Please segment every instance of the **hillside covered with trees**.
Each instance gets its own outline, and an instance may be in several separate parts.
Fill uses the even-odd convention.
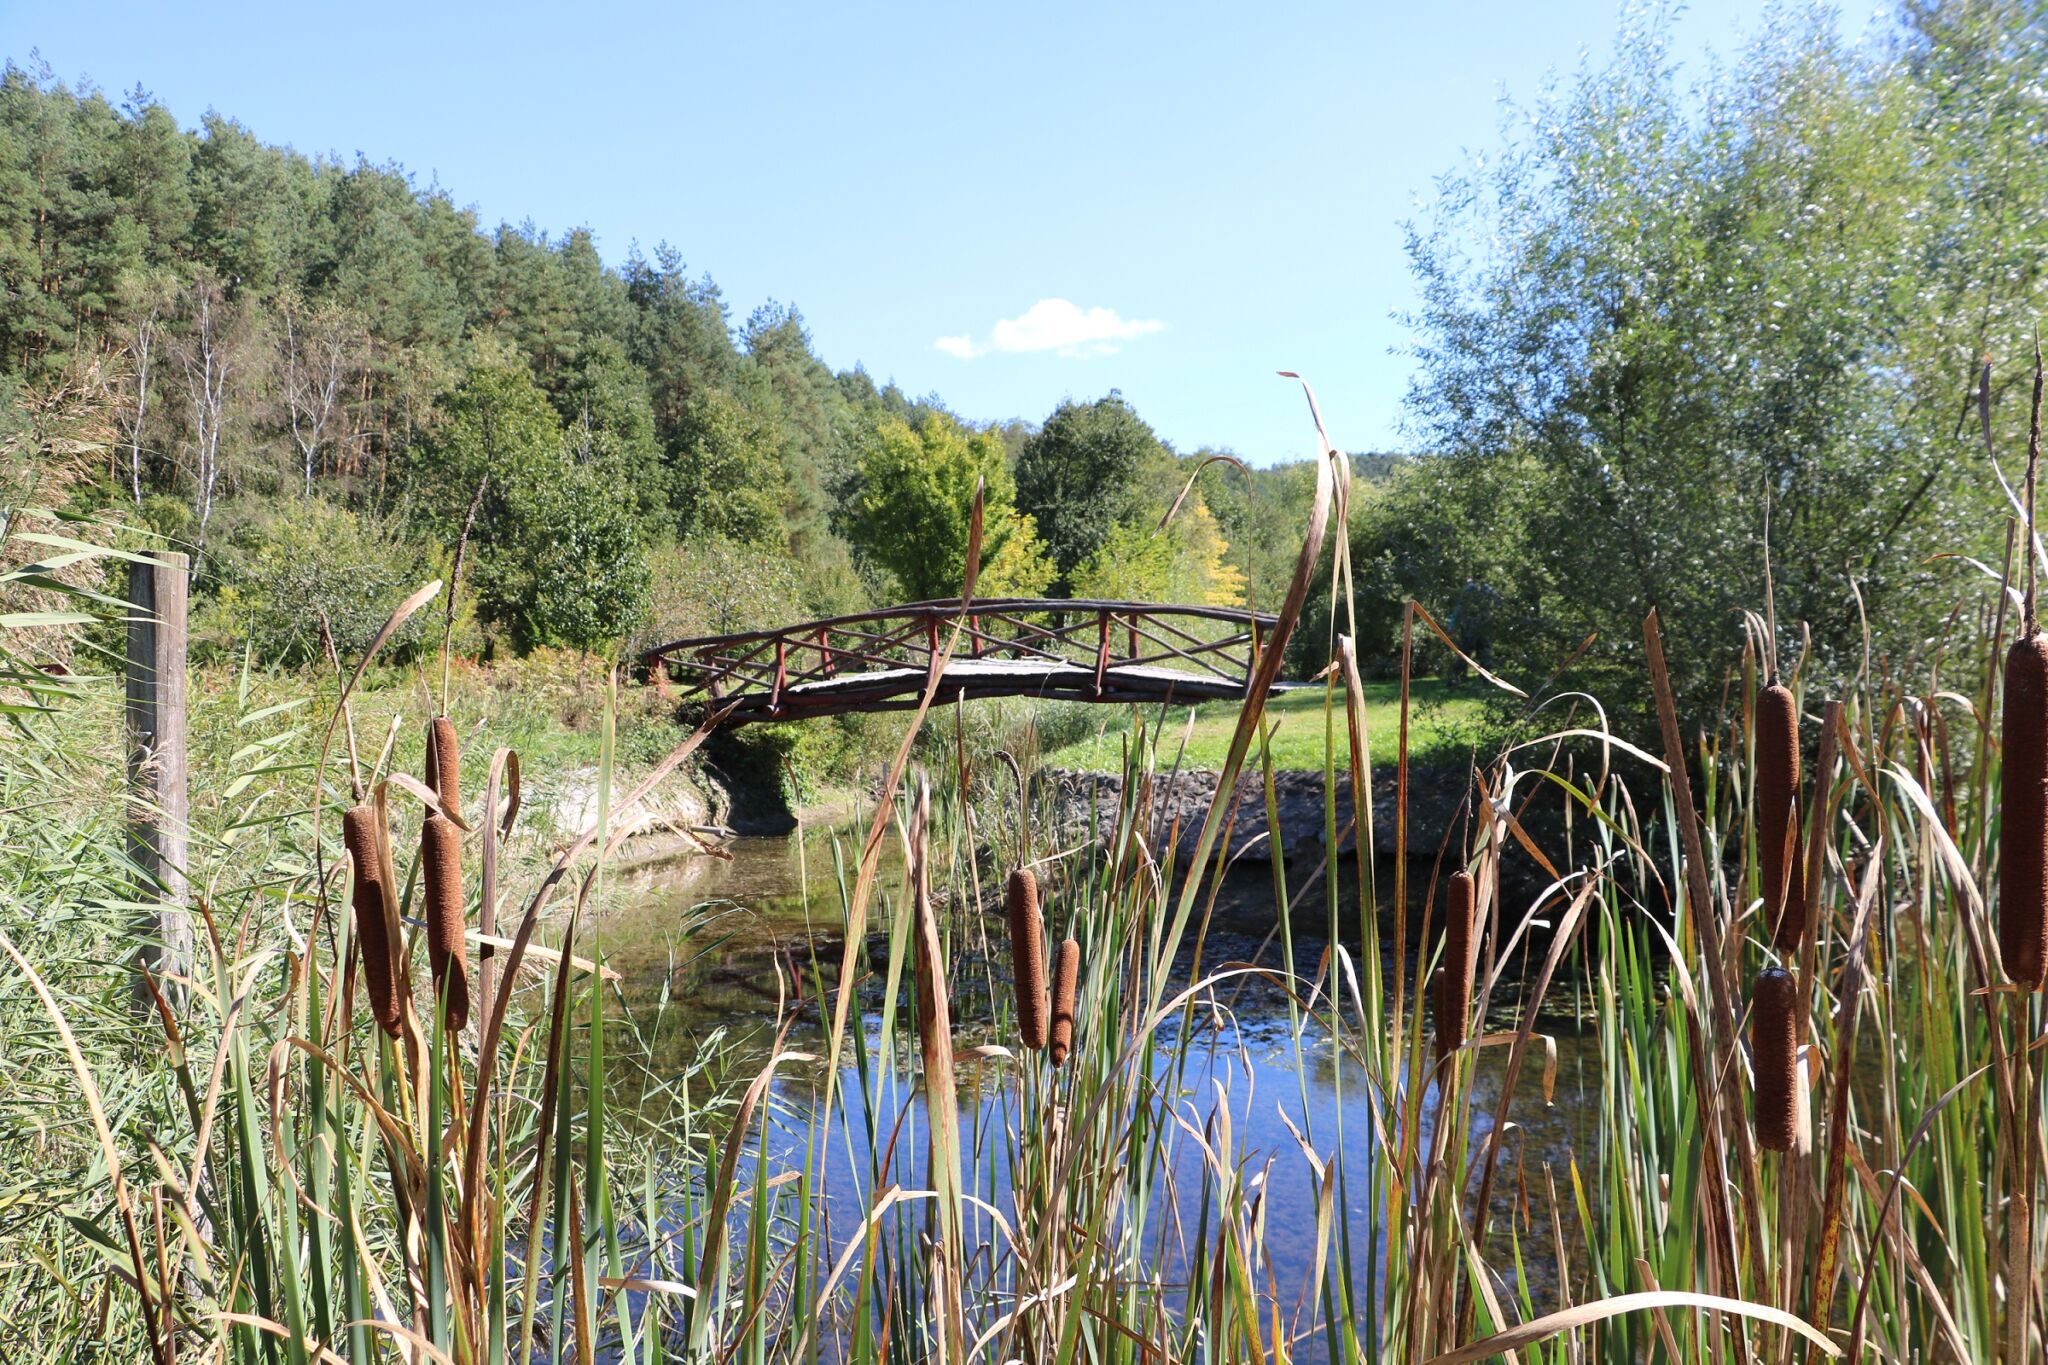
[[[1040,425],[980,425],[817,357],[798,309],[770,301],[736,322],[717,285],[666,245],[609,266],[587,232],[483,225],[439,186],[423,189],[399,166],[305,156],[213,112],[192,129],[141,90],[119,99],[10,64],[0,78],[0,381],[12,458],[1,502],[34,501],[146,531],[193,555],[200,644],[282,664],[316,660],[323,616],[344,655],[360,649],[407,586],[446,570],[468,528],[463,649],[485,656],[559,647],[603,653],[661,638],[758,626],[885,601],[958,593],[973,489],[985,479],[989,513],[984,592],[1093,594],[1233,603],[1273,575],[1264,520],[1299,517],[1261,504],[1291,481],[1214,467],[1164,532],[1159,519],[1200,461],[1171,451],[1119,395],[1063,405]]]
[[[12,451],[5,500],[29,499],[145,529],[191,550],[198,566],[203,641],[282,663],[313,659],[323,613],[345,652],[360,645],[403,586],[440,572],[470,526],[463,649],[500,657],[552,646],[594,651],[958,591],[973,487],[989,489],[984,591],[1271,604],[1298,545],[1308,466],[1247,470],[1168,448],[1119,394],[1065,404],[1036,422],[977,423],[817,357],[798,310],[771,301],[736,322],[716,284],[666,245],[608,265],[587,233],[482,225],[444,189],[422,188],[398,166],[303,156],[215,113],[188,129],[143,91],[119,99],[11,65],[0,79],[0,387]],[[1445,180],[1409,228],[1418,300],[1408,421],[1417,458],[1362,456],[1349,512],[1353,626],[1368,669],[1390,670],[1406,600],[1420,599],[1476,658],[1537,678],[1565,662],[1601,695],[1634,695],[1640,619],[1654,603],[1677,640],[1682,689],[1709,703],[1741,608],[1761,599],[1768,543],[1779,619],[1810,626],[1813,665],[1839,677],[1923,650],[1978,563],[1998,567],[2023,450],[2034,332],[2048,309],[2048,7],[2038,0],[1906,1],[1871,37],[1850,42],[1826,13],[1782,14],[1731,64],[1680,78],[1665,12],[1633,12],[1606,64],[1589,63],[1505,118],[1502,149]],[[1327,590],[1300,640],[1311,667],[1329,633]],[[1197,490],[1163,531],[1159,518],[1199,467]]]

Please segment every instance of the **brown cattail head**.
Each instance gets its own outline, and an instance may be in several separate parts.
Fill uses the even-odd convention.
[[[1061,1066],[1071,1051],[1073,1035],[1080,955],[1080,944],[1070,937],[1062,942],[1056,954],[1049,1049],[1050,1059],[1055,1067]]]
[[[373,1016],[386,1033],[396,1039],[400,1034],[402,1018],[386,904],[390,875],[374,809],[366,803],[348,809],[343,818],[343,839],[353,867],[353,900],[355,933],[361,952],[365,985]]]
[[[1439,1034],[1447,1052],[1462,1046],[1466,1040],[1477,962],[1476,883],[1469,872],[1461,869],[1450,875],[1447,888],[1444,968],[1444,982],[1439,1000]]]
[[[2016,642],[2008,652],[2004,682],[1998,927],[2001,959],[2007,979],[2029,990],[2040,990],[2048,967],[2048,635],[2037,633]]]
[[[1803,1100],[1797,1085],[1796,1055],[1797,1043],[1797,990],[1793,976],[1781,968],[1768,968],[1756,979],[1751,1004],[1751,1044],[1754,1081],[1754,1117],[1758,1143],[1765,1150],[1784,1152],[1792,1149],[1798,1128],[1798,1109]]]
[[[1432,973],[1427,989],[1429,1005],[1434,1023],[1435,1058],[1439,1067],[1458,1044],[1452,1041],[1450,1027],[1445,1008],[1445,984],[1447,977],[1444,967],[1439,965]],[[1462,1025],[1459,1030],[1462,1035]]]
[[[434,790],[445,810],[455,814],[460,812],[460,746],[455,727],[447,716],[436,716],[430,723],[427,737],[426,784]]]
[[[1758,695],[1755,717],[1757,831],[1764,914],[1774,944],[1782,953],[1794,954],[1804,941],[1806,930],[1806,902],[1798,804],[1801,778],[1798,709],[1791,690],[1774,682]]]
[[[1025,1047],[1040,1051],[1047,1046],[1047,1004],[1042,920],[1035,877],[1029,869],[1020,868],[1012,872],[1006,885],[1006,905],[1009,927],[1018,1024]]]
[[[436,988],[444,998],[446,1027],[451,1032],[459,1032],[467,1023],[470,1005],[464,945],[465,912],[461,862],[461,832],[448,818],[437,814],[429,817],[422,830],[422,853],[430,965]]]

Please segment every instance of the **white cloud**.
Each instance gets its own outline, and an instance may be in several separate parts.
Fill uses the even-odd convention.
[[[964,360],[992,352],[1025,353],[1052,351],[1067,358],[1114,354],[1124,342],[1166,329],[1164,321],[1153,319],[1125,319],[1112,309],[1101,307],[1084,309],[1063,298],[1040,299],[1018,317],[998,321],[981,343],[966,335],[940,337],[933,342],[936,349]]]

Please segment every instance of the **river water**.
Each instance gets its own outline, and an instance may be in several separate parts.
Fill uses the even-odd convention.
[[[733,1091],[758,1072],[774,1045],[778,1019],[789,1021],[784,1048],[822,1051],[818,1011],[806,1002],[814,958],[829,993],[843,943],[834,843],[851,871],[861,831],[812,828],[785,838],[739,838],[717,859],[702,856],[648,866],[620,877],[607,912],[587,926],[608,965],[620,973],[618,1002],[642,1048],[646,1083],[613,1104],[629,1113]],[[1226,1116],[1246,1172],[1262,1172],[1265,1243],[1284,1312],[1312,1277],[1317,1237],[1317,1190],[1302,1142],[1326,1158],[1340,1149],[1353,1172],[1370,1171],[1374,1136],[1363,1072],[1320,1039],[1297,1046],[1283,995],[1246,991],[1173,1080],[1177,1107],[1195,1128]],[[822,1064],[782,1069],[772,1092],[765,1155],[769,1176],[791,1179],[809,1151],[828,1193],[820,1203],[834,1253],[845,1243],[878,1180],[921,1187],[924,1114],[913,1060],[878,1058],[871,995],[856,1029],[878,1075],[876,1113],[858,1112],[862,1088],[851,1064],[841,1070],[834,1136],[821,1152],[810,1148],[826,1079]],[[1559,1050],[1554,1089],[1547,1101],[1540,1048],[1524,1063],[1495,1200],[1495,1227],[1515,1224],[1537,1312],[1558,1307],[1544,1166],[1564,1200],[1571,1199],[1566,1160],[1573,1151],[1585,1171],[1598,1081],[1597,1041],[1545,1023]],[[960,1111],[962,1130],[984,1155],[968,1174],[968,1187],[1001,1209],[1011,1207],[1000,1134],[1025,1120],[1009,1110],[1013,1086],[974,1085],[969,1066]],[[1259,953],[1276,966],[1270,873],[1263,869],[1234,874],[1206,960],[1213,962]],[[1507,1048],[1478,1051],[1474,1133],[1486,1133],[1497,1105]],[[1361,1228],[1368,1216],[1369,1180],[1349,1181],[1349,1214]],[[1321,939],[1299,938],[1296,958],[1308,972],[1324,951]],[[902,868],[892,838],[880,876],[899,882]],[[890,1135],[903,1121],[884,1159],[874,1157],[868,1134]],[[974,1005],[961,1004],[963,1041],[968,1041]],[[1315,1358],[1320,1342],[1303,1342],[1303,1359]],[[1516,1290],[1504,1279],[1496,1288],[1505,1302]],[[1513,1258],[1488,1258],[1511,1271]],[[1311,918],[1324,918],[1319,894]]]

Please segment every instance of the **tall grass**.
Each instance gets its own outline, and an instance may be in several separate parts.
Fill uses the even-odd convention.
[[[1133,716],[1115,808],[1080,832],[1027,779],[998,804],[917,735],[938,678],[911,719],[860,838],[834,851],[845,948],[839,970],[785,973],[789,1021],[757,1073],[713,1109],[686,1091],[653,1124],[624,1124],[607,1099],[622,1037],[606,998],[594,905],[633,808],[701,744],[716,715],[622,794],[605,744],[598,815],[529,886],[501,884],[520,805],[516,756],[491,754],[477,807],[355,745],[345,683],[289,840],[211,884],[196,908],[206,931],[182,1012],[162,993],[146,1045],[169,1105],[103,1084],[120,1033],[27,927],[60,919],[80,898],[25,830],[25,786],[9,782],[2,1058],[69,1081],[52,1102],[52,1198],[15,1226],[57,1242],[0,1262],[0,1302],[42,1359],[97,1341],[111,1356],[160,1360],[1326,1361],[1943,1359],[2026,1360],[2039,1352],[2040,1006],[2005,982],[1989,893],[2001,850],[1999,665],[2009,627],[2004,587],[1958,610],[1955,639],[1912,678],[1871,666],[1833,693],[1777,663],[1768,631],[1728,654],[1733,715],[1680,717],[1666,651],[1722,648],[1643,631],[1661,733],[1647,748],[1608,732],[1595,699],[1482,675],[1521,711],[1446,829],[1412,832],[1407,670],[1391,747],[1374,748],[1351,640],[1336,636],[1322,684],[1325,861],[1311,872],[1271,859],[1274,958],[1223,960],[1212,950],[1244,772],[1275,818],[1266,694],[1328,542],[1346,595],[1347,462],[1326,444],[1298,566],[1196,828],[1175,825],[1176,734]],[[403,856],[431,821],[454,828],[469,944],[497,950],[477,992],[467,1033],[424,962],[426,868]],[[1553,1096],[1560,1032],[1586,1030],[1598,1061],[1585,1140],[1570,1151],[1531,1150],[1522,1108]],[[1255,1093],[1232,1003],[1253,983],[1282,1000],[1298,1092]],[[1010,989],[1006,944],[1058,942],[1053,988]],[[362,915],[388,936],[394,1019],[371,1012]],[[1314,1209],[1306,1247],[1283,1245],[1269,1218],[1283,1181]],[[5,679],[39,707],[78,705],[86,683],[44,684],[20,666]],[[1243,1135],[1254,1105],[1281,1110],[1293,1147],[1262,1151]],[[1373,793],[1390,794],[1395,847],[1439,850],[1382,866]],[[1024,867],[1038,892],[1014,935],[1004,923],[1005,886]],[[1421,630],[1454,644],[1419,603],[1407,613],[1403,659]],[[1787,722],[1816,741],[1808,765],[1783,750]],[[1336,1102],[1308,1105],[1309,1072],[1324,1071]],[[357,901],[351,867],[379,878]]]

